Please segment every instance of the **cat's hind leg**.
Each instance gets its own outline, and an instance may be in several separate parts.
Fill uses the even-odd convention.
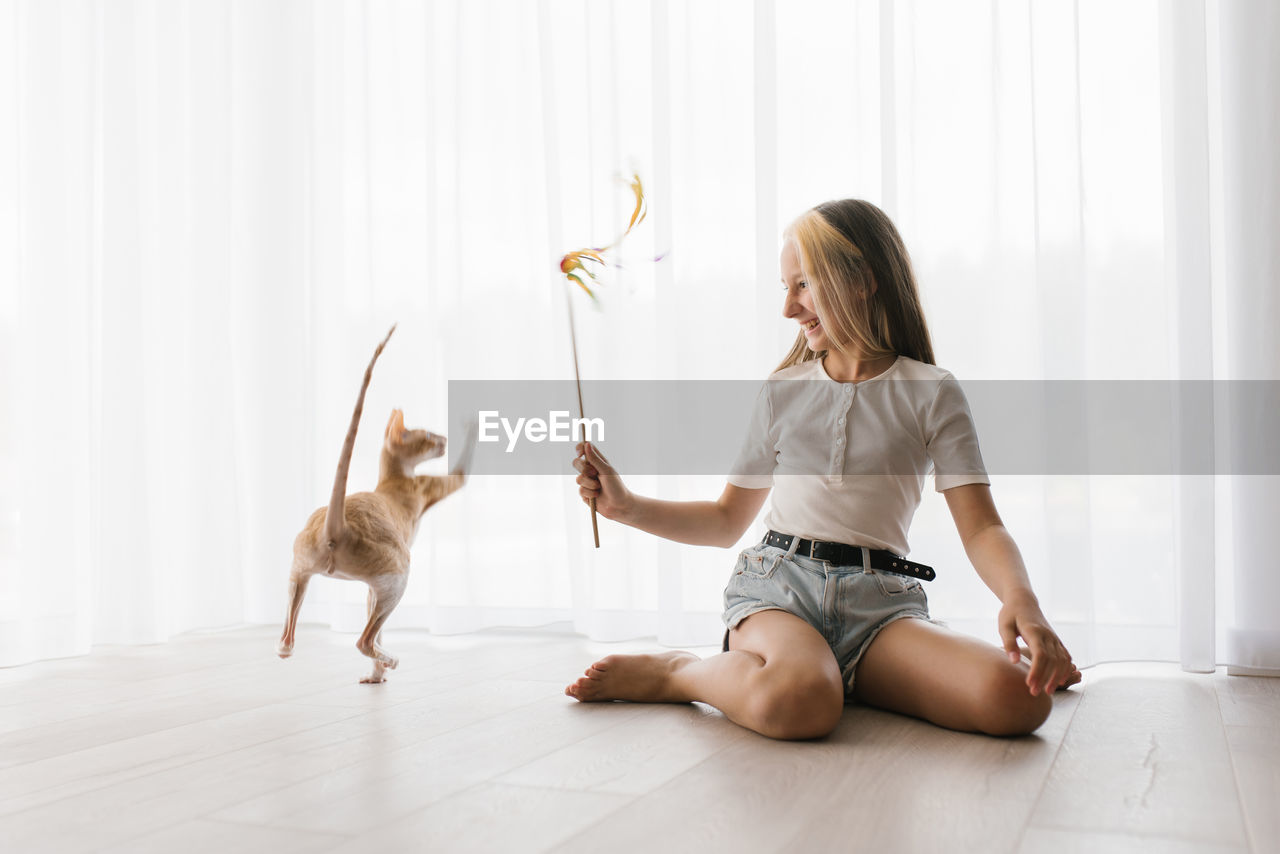
[[[371,674],[360,680],[362,684],[385,682],[384,674],[387,667],[380,659],[374,658],[374,668]],[[367,606],[367,616],[370,621],[374,614],[377,597],[372,586],[368,589]],[[380,648],[382,639],[382,633],[380,629],[374,639],[374,648]]]
[[[361,683],[376,683],[385,681],[384,670],[397,668],[398,660],[381,647],[381,630],[387,619],[402,597],[406,583],[406,576],[398,574],[384,575],[369,583],[369,620],[356,645],[360,652],[374,660],[374,670],[369,676],[362,679]]]
[[[310,579],[310,574],[298,571],[296,564],[290,575],[289,590],[289,601],[285,625],[282,636],[277,646],[277,652],[280,658],[287,658],[292,655],[294,645],[296,624],[301,605]]]

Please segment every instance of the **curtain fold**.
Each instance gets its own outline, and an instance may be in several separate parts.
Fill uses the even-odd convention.
[[[1163,182],[1164,188],[1164,263],[1169,302],[1169,335],[1178,345],[1173,352],[1175,376],[1191,382],[1213,381],[1216,372],[1225,378],[1214,352],[1213,303],[1211,262],[1208,47],[1206,9],[1202,1],[1159,6]],[[1215,561],[1216,525],[1203,522],[1215,519],[1217,477],[1187,474],[1175,483],[1176,562],[1178,569],[1180,656],[1184,669],[1201,672],[1212,671],[1216,662],[1216,573],[1207,570]],[[1179,443],[1190,452],[1191,435],[1182,435]]]
[[[1226,374],[1234,381],[1274,381],[1280,378],[1280,346],[1274,333],[1280,320],[1280,246],[1274,238],[1280,231],[1280,170],[1277,166],[1276,144],[1280,129],[1280,106],[1275,95],[1280,88],[1280,64],[1274,47],[1280,35],[1280,10],[1273,4],[1220,1],[1217,5],[1218,89],[1220,116],[1221,243],[1227,336]],[[1280,600],[1280,576],[1275,570],[1275,520],[1280,517],[1280,478],[1274,473],[1232,478],[1231,490],[1234,585],[1234,614],[1228,630],[1225,658],[1232,673],[1280,676],[1280,625],[1275,617]],[[1227,407],[1229,426],[1228,446],[1233,468],[1242,469],[1252,465],[1242,450],[1254,444],[1258,423],[1256,404],[1244,383],[1232,384]],[[1268,448],[1276,454],[1274,435]]]
[[[537,0],[251,3],[232,0],[0,0],[0,661],[0,666],[86,652],[93,643],[159,642],[185,630],[283,620],[291,541],[310,511],[325,502],[365,363],[392,321],[401,325],[372,377],[349,488],[373,488],[383,423],[397,405],[410,425],[444,430],[450,379],[555,380],[572,376],[564,286],[554,264],[568,248],[605,243],[624,228],[630,207],[620,176],[638,168],[649,192],[650,214],[596,307],[572,293],[584,379],[764,379],[794,338],[776,282],[781,231],[796,214],[831,197],[867,197],[894,217],[913,255],[940,364],[964,381],[1276,379],[1276,212],[1277,13],[1258,3],[856,1],[851,3]],[[1275,484],[1262,476],[1098,474],[995,474],[995,502],[1023,552],[1042,603],[1079,661],[1160,657],[1203,671],[1222,661],[1257,672],[1280,666],[1272,625],[1280,591],[1264,571]],[[734,552],[669,544],[602,520],[598,551],[565,454],[564,477],[480,476],[425,516],[414,550],[410,587],[388,626],[443,632],[560,623],[601,640],[651,635],[670,645],[717,643],[721,592]],[[928,489],[911,531],[912,555],[939,568],[930,606],[953,626],[995,640],[996,602],[969,567],[942,498]],[[301,618],[355,631],[365,620],[362,587],[320,578],[311,587]],[[631,476],[631,489],[674,500],[715,497],[721,477]],[[1109,415],[1083,397],[1071,423],[1034,424],[1047,448]]]

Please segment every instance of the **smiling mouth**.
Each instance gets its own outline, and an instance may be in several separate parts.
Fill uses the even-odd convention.
[[[801,326],[806,334],[816,329],[820,325],[820,321],[816,318],[811,321]]]

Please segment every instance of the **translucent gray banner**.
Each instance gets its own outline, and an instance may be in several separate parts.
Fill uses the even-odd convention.
[[[987,471],[992,474],[1175,475],[1280,475],[1280,381],[967,381],[963,384]],[[581,387],[588,421],[579,423],[577,389],[571,381],[449,381],[449,436],[462,437],[471,423],[479,429],[471,471],[476,474],[571,474],[575,442],[589,437],[621,472],[632,474],[730,475],[760,473],[733,471],[763,384],[759,381],[584,381]],[[938,383],[897,380],[894,392],[914,401],[922,424]],[[796,389],[816,381],[771,381],[791,388],[774,399],[814,400],[844,387],[824,379],[825,388]],[[905,475],[886,461],[860,462],[858,468],[841,474]],[[873,380],[852,389],[853,405],[877,405]],[[455,464],[463,442],[454,442],[449,449],[449,465]],[[847,435],[850,451],[857,451],[856,429]],[[830,416],[826,410],[812,412],[814,419]]]

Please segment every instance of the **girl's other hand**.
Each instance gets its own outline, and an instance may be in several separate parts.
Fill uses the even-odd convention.
[[[634,496],[625,486],[614,468],[590,443],[582,442],[576,446],[579,455],[573,461],[574,468],[580,472],[576,479],[582,499],[588,504],[591,498],[596,499],[596,511],[607,518],[625,523],[634,505]]]
[[[1000,634],[1007,654],[1012,662],[1016,663],[1022,658],[1017,642],[1019,635],[1026,642],[1031,661],[1026,681],[1031,694],[1047,693],[1079,681],[1080,673],[1073,663],[1070,654],[1052,628],[1034,599],[1019,597],[1011,599],[1001,609],[998,620]]]

